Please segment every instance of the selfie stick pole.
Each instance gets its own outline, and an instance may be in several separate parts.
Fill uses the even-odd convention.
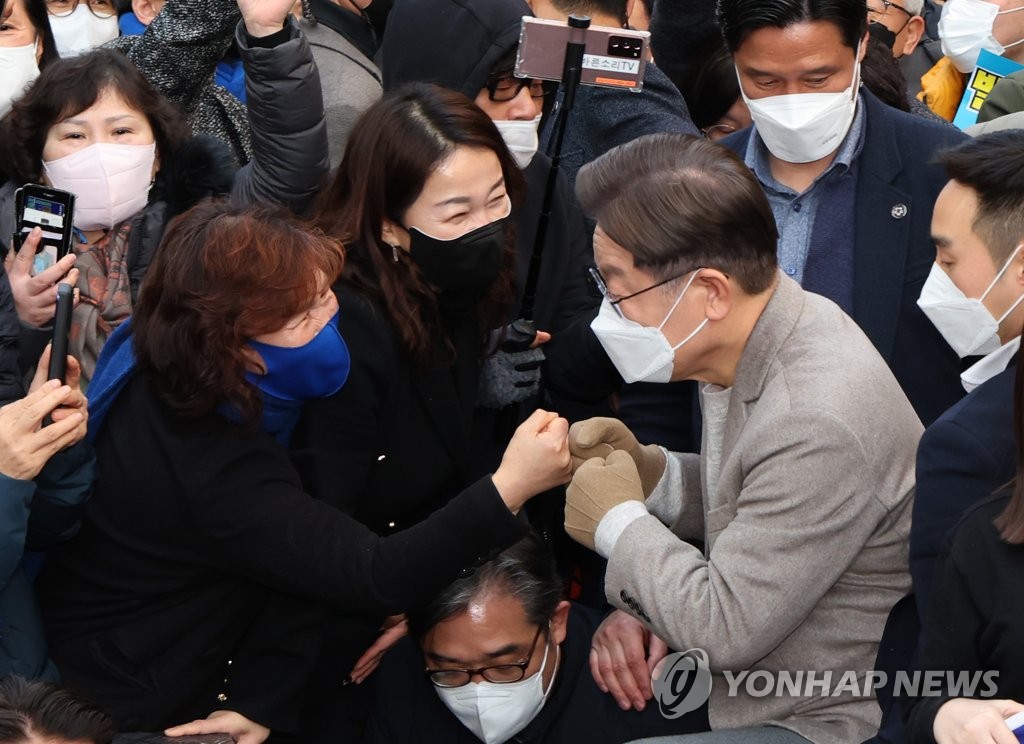
[[[574,104],[575,95],[580,83],[586,42],[586,33],[591,21],[589,17],[572,15],[568,18],[569,34],[564,61],[561,87],[562,95],[561,105],[557,111],[548,154],[551,160],[535,236],[533,253],[530,261],[519,318],[510,325],[508,338],[502,347],[508,351],[519,351],[530,347],[536,336],[537,330],[533,318],[540,267],[546,241],[554,192],[556,188],[562,148],[568,116]]]

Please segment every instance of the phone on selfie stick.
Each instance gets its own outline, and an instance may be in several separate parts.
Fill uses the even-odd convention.
[[[567,25],[557,24],[559,28],[568,31],[560,78],[560,89],[562,104],[556,113],[551,150],[548,154],[551,160],[540,213],[519,316],[506,328],[506,337],[500,348],[507,352],[516,352],[528,350],[535,341],[538,330],[533,319],[536,292],[550,218],[553,195],[556,186],[567,117],[572,108],[581,76],[586,45],[586,32],[590,24],[590,17],[571,15]],[[529,61],[536,57],[537,41],[530,43],[530,27],[536,19],[524,15],[522,25],[515,71],[517,77],[544,77],[531,69]],[[557,51],[548,47],[543,57],[550,63]]]
[[[59,379],[62,384],[66,384],[68,346],[73,306],[73,289],[71,285],[66,283],[58,283],[57,288],[57,297],[47,375],[47,380]],[[45,427],[53,422],[51,418],[48,414],[42,422]]]
[[[643,31],[590,26],[590,17],[571,15],[566,23],[523,16],[515,70],[515,76],[560,82],[560,101],[556,108],[552,136],[548,153],[551,163],[545,187],[519,318],[509,325],[502,349],[509,352],[523,351],[531,347],[538,331],[533,316],[538,284],[567,122],[575,101],[576,91],[581,84],[638,91],[642,89],[650,34]]]
[[[72,193],[35,184],[25,184],[15,193],[16,227],[12,242],[14,250],[19,251],[27,235],[36,227],[41,228],[42,234],[31,271],[32,275],[38,274],[50,267],[70,252],[72,246],[74,231],[73,224],[75,197]]]

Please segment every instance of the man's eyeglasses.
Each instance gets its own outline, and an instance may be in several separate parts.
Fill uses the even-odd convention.
[[[105,19],[116,15],[116,9],[113,0],[46,0],[47,11],[51,16],[62,17],[70,15],[76,10],[80,2],[83,2],[94,16]]]
[[[487,681],[498,684],[506,684],[520,681],[524,678],[544,626],[538,626],[528,654],[525,660],[520,662],[495,665],[472,669],[446,669],[440,670],[426,669],[425,672],[429,679],[435,686],[445,688],[454,688],[461,687],[469,683],[473,676],[480,675]]]
[[[515,77],[511,71],[489,74],[486,84],[489,99],[494,102],[506,102],[514,99],[524,87],[528,87],[532,98],[542,98],[553,88],[547,81],[536,79]]]
[[[896,33],[900,33],[914,16],[904,7],[890,0],[871,0],[867,11],[868,21],[874,23],[881,22],[881,19],[888,16],[890,9],[894,8],[907,17],[906,18],[903,25]],[[878,6],[882,6],[880,10]]]
[[[683,277],[698,269],[694,268],[689,269],[643,289],[625,296],[619,296],[611,292],[597,267],[590,267],[588,271],[590,281],[605,300],[606,298],[611,306],[620,317],[624,317],[618,306],[621,302],[631,299]]]

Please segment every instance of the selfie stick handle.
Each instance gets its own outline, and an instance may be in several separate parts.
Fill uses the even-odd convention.
[[[566,125],[581,78],[586,41],[586,32],[591,22],[590,17],[573,15],[568,18],[569,34],[563,66],[562,83],[562,101],[554,122],[549,156],[551,160],[535,236],[534,245],[525,285],[520,317],[511,324],[509,340],[505,343],[506,348],[513,347],[528,348],[535,338],[537,330],[533,321],[533,315],[541,263],[546,241],[554,192],[556,188]]]

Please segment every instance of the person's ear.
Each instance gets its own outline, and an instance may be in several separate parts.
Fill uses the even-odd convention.
[[[1020,286],[1024,286],[1024,238],[1018,244],[1008,272],[1012,274],[1016,283]]]
[[[910,55],[914,51],[924,35],[926,25],[923,17],[919,16],[914,16],[909,21],[905,30],[906,36],[901,50],[900,51],[900,56],[905,56]]]
[[[632,16],[636,1],[638,0],[627,0],[624,11],[624,26],[629,26],[629,20]]]
[[[728,315],[734,301],[734,288],[725,274],[715,269],[703,269],[695,281],[705,290],[706,297],[705,302],[705,317],[711,321],[722,320]]]
[[[860,52],[856,61],[862,63],[867,51],[867,47],[870,42],[870,33],[866,30],[859,44],[859,50],[854,50]]]
[[[155,18],[163,4],[157,0],[132,0],[131,7],[133,13],[141,24],[148,26]]]
[[[382,223],[381,238],[382,242],[386,245],[393,246],[397,246],[407,251],[409,250],[409,240],[407,231],[389,219],[385,218]]]
[[[558,605],[550,620],[550,636],[555,644],[560,644],[566,639],[568,617],[571,605],[568,601],[562,600]]]

